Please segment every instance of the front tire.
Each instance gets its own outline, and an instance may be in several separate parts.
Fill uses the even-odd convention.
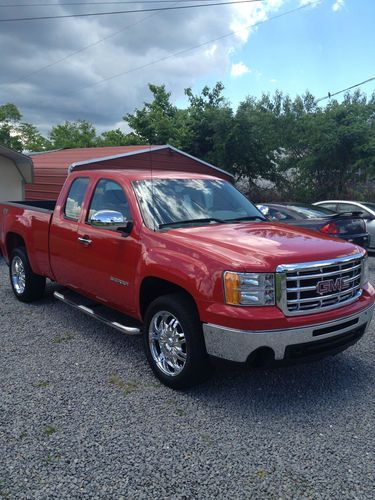
[[[181,389],[193,386],[206,379],[210,371],[210,366],[204,343],[201,324],[195,306],[188,298],[181,294],[173,294],[159,297],[151,303],[146,313],[144,325],[144,345],[147,358],[150,365],[157,378],[166,385],[174,389]]]
[[[32,271],[25,248],[21,247],[14,250],[11,255],[9,270],[12,289],[17,299],[22,302],[28,303],[39,299],[44,295],[46,281],[45,277],[36,274]]]

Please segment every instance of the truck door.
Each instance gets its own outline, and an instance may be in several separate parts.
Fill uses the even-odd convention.
[[[138,242],[131,233],[127,235],[112,229],[91,226],[90,219],[94,213],[103,210],[110,210],[120,212],[126,220],[132,221],[132,216],[127,198],[122,186],[115,181],[110,179],[102,178],[97,182],[85,217],[81,219],[78,230],[78,237],[79,247],[77,251],[79,282],[80,288],[86,293],[104,302],[125,312],[131,313],[135,308],[134,283],[134,276],[140,249]]]
[[[77,177],[71,184],[64,206],[56,206],[52,221],[50,233],[50,251],[51,267],[55,278],[57,282],[75,289],[79,288],[79,265],[77,257],[77,252],[79,245],[77,238],[78,236],[78,226],[84,204],[85,197],[89,183],[89,177]]]

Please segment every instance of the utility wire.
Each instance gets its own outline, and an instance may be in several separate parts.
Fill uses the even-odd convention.
[[[349,87],[338,91],[333,93],[328,92],[328,95],[320,98],[316,101],[317,103],[327,99],[329,99],[344,92],[348,91],[365,84],[375,80],[375,77],[372,77],[368,79],[359,83],[353,85]]]
[[[187,1],[185,0],[124,0],[122,1],[96,2],[80,2],[58,3],[22,4],[12,4],[14,5],[6,4],[0,4],[0,8],[5,8],[28,7],[49,7],[72,6],[77,6],[96,5],[101,6],[119,4],[130,4],[167,3],[182,3]],[[188,0],[191,1],[203,1],[201,0]],[[214,0],[203,0],[209,2]],[[256,0],[259,1],[265,1],[263,0]]]
[[[122,33],[128,29],[137,25],[148,19],[157,15],[157,13],[155,12],[144,17],[133,23],[127,25],[120,30],[118,30],[98,40],[80,48],[66,55],[61,58],[50,63],[35,70],[12,82],[9,82],[9,84],[16,84],[44,71],[64,61],[97,45]]]
[[[109,15],[129,14],[136,13],[148,12],[165,11],[187,9],[216,6],[238,4],[250,3],[259,2],[263,0],[236,0],[234,1],[228,1],[215,3],[205,4],[201,4],[178,6],[155,8],[151,8],[135,10],[113,11],[109,12],[93,13],[71,14],[62,15],[54,16],[44,16],[34,17],[18,18],[0,19],[0,23],[7,22],[32,21],[39,20],[47,20],[69,18],[76,18]]]
[[[127,74],[141,70],[164,61],[181,55],[196,49],[200,48],[229,37],[270,21],[278,19],[302,10],[314,5],[320,3],[320,0],[316,0],[298,7],[257,22],[242,28],[238,30],[229,32],[217,37],[204,42],[170,54],[163,57],[142,65],[110,76],[96,82],[71,91],[66,93],[60,94],[60,96],[67,96],[101,84]]]

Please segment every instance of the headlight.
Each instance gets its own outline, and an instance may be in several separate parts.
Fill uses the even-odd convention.
[[[275,304],[275,293],[274,274],[270,273],[241,273],[226,271],[223,275],[225,302],[231,305],[254,306],[267,306]]]
[[[362,286],[368,282],[369,280],[369,266],[368,257],[367,255],[363,258],[362,265],[362,278],[361,282]]]

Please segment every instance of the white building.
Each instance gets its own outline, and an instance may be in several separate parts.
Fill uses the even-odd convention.
[[[33,163],[31,158],[15,151],[0,145],[0,201],[20,201],[24,199],[24,184],[33,182]]]

